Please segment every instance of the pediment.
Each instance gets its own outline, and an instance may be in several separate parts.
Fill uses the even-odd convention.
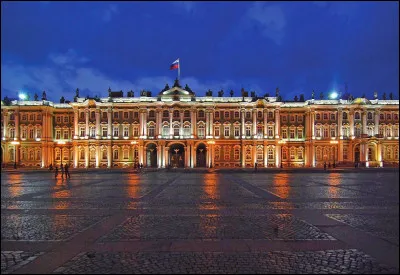
[[[174,87],[170,89],[161,93],[162,96],[191,96],[195,94],[192,92],[190,92],[178,87]]]

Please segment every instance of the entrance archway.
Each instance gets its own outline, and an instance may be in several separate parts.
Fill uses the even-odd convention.
[[[184,168],[185,154],[184,146],[181,144],[173,144],[171,145],[170,146],[170,163],[171,167],[176,168]]]
[[[356,162],[360,162],[360,146],[361,145],[357,144],[354,149],[354,161]]]
[[[368,146],[368,161],[375,161],[377,160],[376,155],[376,145],[372,143],[371,142]]]
[[[206,167],[206,154],[207,152],[205,144],[201,143],[197,146],[196,153],[196,167]]]
[[[157,166],[157,148],[155,144],[151,143],[147,145],[146,152],[146,161],[147,167],[151,167],[156,168]]]

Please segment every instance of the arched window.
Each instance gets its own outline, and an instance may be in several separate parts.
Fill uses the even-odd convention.
[[[287,150],[288,151],[286,147],[285,146],[282,150],[282,158],[283,160],[287,160],[287,152],[288,154]]]
[[[186,110],[184,112],[184,117],[188,118],[189,116],[190,118],[190,111]]]
[[[367,117],[367,118],[371,120],[373,117],[372,112],[368,112]]]
[[[316,120],[320,120],[321,118],[320,114],[318,112],[316,115]]]
[[[205,128],[203,124],[200,124],[198,127],[198,137],[203,138],[205,135]]]
[[[380,116],[380,120],[384,120],[384,114],[381,113]]]
[[[113,158],[114,160],[118,160],[119,158],[119,153],[117,149],[116,148],[113,152]]]
[[[290,159],[293,160],[295,159],[295,149],[293,146],[290,150]]]
[[[359,112],[355,112],[355,119],[360,119],[360,113]]]
[[[164,112],[163,110],[163,116],[164,118],[168,118],[169,116],[169,111],[165,110]]]
[[[155,116],[155,111],[154,110],[150,110],[149,113],[149,118],[154,118]]]
[[[174,110],[173,113],[173,117],[175,118],[179,118],[179,111],[178,110]]]
[[[299,147],[297,150],[297,158],[300,160],[304,159],[303,158],[303,147]]]
[[[204,114],[205,114],[203,110],[201,110],[198,112],[199,118],[204,118]]]
[[[349,119],[348,118],[347,112],[343,112],[343,119],[345,120]]]

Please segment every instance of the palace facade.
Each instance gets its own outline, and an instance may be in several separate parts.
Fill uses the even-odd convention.
[[[130,167],[141,163],[146,167],[219,167],[254,167],[255,163],[260,167],[313,167],[331,163],[353,165],[355,161],[366,167],[399,164],[399,100],[386,100],[358,98],[353,100],[319,100],[313,99],[304,101],[278,102],[279,97],[241,97],[213,97],[209,91],[205,97],[197,97],[187,86],[183,89],[177,80],[172,88],[166,87],[155,98],[148,92],[142,92],[139,97],[134,97],[132,91],[124,98],[122,92],[110,92],[108,97],[95,99],[81,98],[77,92],[74,102],[55,103],[45,100],[1,102],[1,158],[3,166],[44,167],[69,163],[75,167],[92,168]]]

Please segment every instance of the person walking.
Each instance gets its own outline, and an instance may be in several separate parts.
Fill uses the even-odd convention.
[[[64,177],[64,167],[62,163],[61,162],[60,168],[62,180]]]
[[[325,161],[324,164],[324,170],[326,170],[326,166],[327,166]]]
[[[65,166],[65,173],[66,179],[68,176],[68,179],[70,179],[69,164],[66,163]]]
[[[59,174],[58,170],[58,166],[56,164],[55,169],[55,178],[59,177],[58,176],[58,172]]]
[[[255,167],[254,165],[255,169],[255,172],[257,172],[257,162],[255,162]]]

